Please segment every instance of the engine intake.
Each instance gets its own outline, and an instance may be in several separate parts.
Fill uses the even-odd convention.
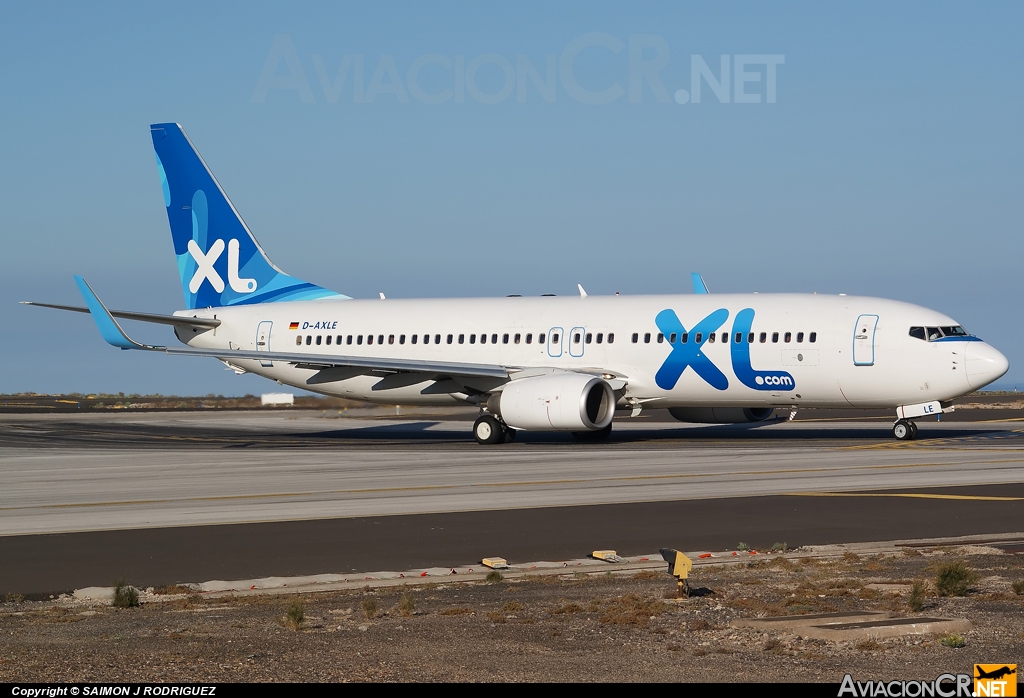
[[[511,427],[527,430],[568,431],[596,431],[607,427],[613,419],[615,407],[615,397],[611,386],[600,377],[578,373],[566,372],[514,380],[504,386],[497,402],[497,410],[504,421]]]
[[[774,412],[774,408],[747,408],[725,407],[673,407],[668,409],[672,417],[681,422],[721,424],[759,422],[769,419]]]

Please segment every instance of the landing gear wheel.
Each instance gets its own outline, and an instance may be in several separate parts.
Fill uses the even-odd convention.
[[[901,419],[896,422],[893,427],[893,432],[896,439],[903,441],[908,441],[913,439],[916,432],[916,428],[914,424],[908,420]]]
[[[918,434],[918,426],[916,422],[910,421],[910,424],[912,432],[911,439],[916,439]]]
[[[502,443],[505,438],[505,430],[497,418],[489,414],[484,414],[476,420],[473,429],[474,436],[477,442],[482,445],[495,444]]]
[[[589,431],[578,431],[572,432],[573,437],[578,441],[589,442],[594,442],[606,440],[610,436],[612,429],[612,425],[610,422],[607,426],[599,430]]]

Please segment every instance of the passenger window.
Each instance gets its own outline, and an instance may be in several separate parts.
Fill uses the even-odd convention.
[[[416,344],[417,344],[418,339],[418,335],[415,334],[410,337],[411,344],[415,345]]]
[[[614,342],[614,333],[609,333],[607,337],[607,342],[610,344]]]
[[[651,332],[650,334],[649,332],[644,334],[644,343],[650,343],[651,339]]]
[[[300,334],[296,339],[296,344],[297,346],[301,346],[302,342],[302,337]]]
[[[441,342],[441,335],[439,334],[435,334],[434,343],[436,344],[440,344]],[[450,339],[449,342],[450,344]]]
[[[343,335],[338,335],[336,338],[336,345],[341,345],[343,341]]]
[[[802,343],[804,339],[804,333],[802,332],[798,332],[797,335],[796,339],[797,343]]]
[[[767,339],[767,335],[765,332],[761,332],[759,336],[759,342],[761,343],[765,343]]]
[[[592,333],[587,333],[586,336],[585,340],[586,344],[588,344],[592,343],[593,335]]]
[[[346,339],[346,343],[347,345],[351,345],[353,341],[353,335],[347,335]]]
[[[559,334],[556,333],[551,335],[551,342],[556,345],[559,341]]]
[[[367,335],[367,344],[371,346],[374,342],[374,336],[372,335]]]
[[[458,337],[458,343],[460,344],[464,344],[465,336],[464,334],[460,334]]]
[[[596,336],[596,342],[597,344],[601,344],[603,340],[603,333],[598,333]]]
[[[447,337],[447,344],[452,344],[453,340],[453,336],[452,334],[448,334]],[[460,342],[461,344],[461,340],[460,338]]]
[[[399,336],[399,344],[401,345],[405,345],[406,335],[403,334]]]
[[[677,334],[673,332],[674,333],[670,333],[669,338],[669,343],[672,344],[676,344]]]
[[[521,335],[522,334],[516,333],[514,337],[514,343],[516,344],[520,344],[521,340]],[[506,338],[506,342],[507,344],[507,340]],[[506,337],[507,339],[507,334]]]
[[[312,335],[308,335],[307,337],[306,335],[306,346],[311,345],[312,341]]]
[[[379,335],[378,336],[378,344],[383,344],[384,340],[384,336],[385,335],[381,334]],[[393,335],[392,337],[392,344],[393,342]]]
[[[328,335],[326,338],[326,343],[327,345],[331,345],[332,341],[332,337]]]
[[[792,339],[792,333],[787,331],[784,335],[784,342],[786,343],[790,343]]]
[[[357,338],[357,345],[362,345],[363,343],[363,336],[361,335],[360,334]]]
[[[638,343],[639,338],[639,334],[637,333],[633,333],[631,339],[633,344],[634,343]]]
[[[476,335],[474,334],[470,334],[469,339],[469,343],[471,344],[475,344],[476,342]]]
[[[579,344],[581,340],[581,334],[579,333],[575,333],[573,337],[573,341],[575,344]]]
[[[545,335],[544,333],[540,333],[538,334],[538,338],[537,340],[539,344],[543,344],[545,341]]]
[[[735,335],[734,339],[734,343],[739,344],[742,342],[742,333],[738,332]]]
[[[689,336],[687,332],[683,332],[680,338],[680,342],[684,344],[688,343]]]
[[[721,332],[721,342],[725,344],[727,344],[729,339],[729,336],[727,332],[723,332],[722,334]]]
[[[779,333],[777,332],[773,332],[772,335],[772,343],[778,343],[779,339]]]
[[[811,332],[809,335],[809,342],[811,343],[815,343],[816,341],[816,336],[817,338],[816,332]]]
[[[658,333],[657,336],[657,342],[659,343],[663,343],[664,339],[664,337],[663,333]]]
[[[715,343],[716,341],[716,334],[714,333],[709,333],[708,338],[708,342],[711,343]]]
[[[482,344],[486,344],[487,342],[487,335],[485,334],[481,334],[480,337],[480,343]]]
[[[425,344],[429,344],[430,342],[430,335],[428,334],[424,334],[423,337],[423,343]]]
[[[752,332],[750,332],[747,337],[747,343],[752,344],[755,342],[755,334]]]
[[[508,344],[510,335],[506,333],[502,335],[502,343],[504,344]]]
[[[496,334],[492,334],[491,337],[491,342],[492,344],[496,344],[498,340],[498,335]]]
[[[532,333],[528,333],[526,336],[525,340],[526,344],[531,344],[532,342]]]

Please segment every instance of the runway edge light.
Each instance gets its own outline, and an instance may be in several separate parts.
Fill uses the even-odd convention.
[[[663,558],[668,564],[668,572],[677,579],[678,598],[682,598],[689,595],[688,574],[691,569],[693,564],[690,558],[683,553],[674,549],[664,548],[659,551]]]

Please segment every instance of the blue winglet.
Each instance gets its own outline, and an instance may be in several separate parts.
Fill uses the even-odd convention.
[[[693,292],[696,294],[709,294],[709,291],[700,273],[691,273],[691,277],[693,286]]]
[[[123,349],[136,349],[145,347],[133,341],[127,336],[84,279],[80,276],[75,275],[74,279],[104,340],[114,346]]]

